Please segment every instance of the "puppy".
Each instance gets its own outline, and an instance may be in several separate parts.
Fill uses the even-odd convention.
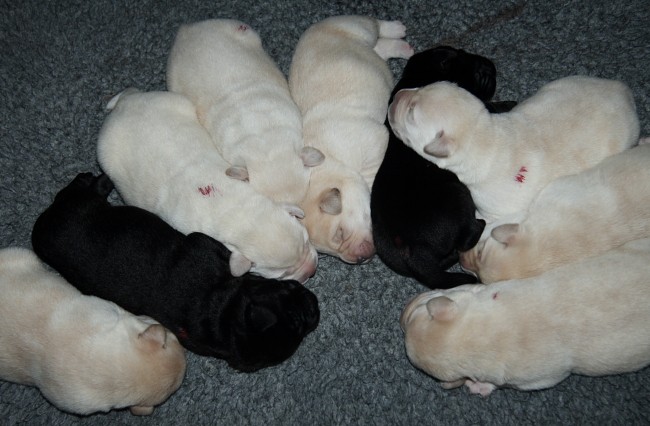
[[[452,286],[475,282],[475,278],[469,274],[443,272],[458,261],[458,251],[468,250],[477,243],[485,225],[484,221],[475,219],[475,207],[468,189],[452,172],[440,168],[420,156],[401,142],[395,135],[386,121],[389,133],[388,147],[373,184],[371,196],[371,216],[374,241],[378,255],[386,265],[400,274],[413,277],[431,288],[439,288],[443,285]],[[408,60],[401,78],[393,90],[392,96],[401,89],[421,87],[437,81],[447,80],[455,82],[483,101],[487,101],[493,96],[496,86],[496,69],[493,63],[486,58],[446,46],[441,46],[415,54]],[[515,103],[486,104],[491,111],[511,108]]]
[[[33,227],[32,244],[37,254],[83,292],[113,301],[131,312],[152,317],[172,331],[186,348],[197,354],[225,359],[234,369],[252,371],[280,363],[294,353],[305,335],[316,328],[319,318],[318,302],[314,294],[295,281],[277,281],[248,274],[233,278],[228,269],[230,252],[223,244],[201,233],[181,234],[154,214],[133,206],[111,206],[105,199],[114,186],[105,174],[95,178],[89,172],[79,175],[65,188],[58,193],[53,203],[38,219]]]
[[[575,173],[593,166],[609,155],[615,154],[634,145],[639,138],[639,123],[632,94],[629,88],[621,82],[581,76],[573,76],[554,81],[544,86],[534,95],[505,114],[491,115],[481,101],[467,91],[450,82],[438,82],[420,89],[399,91],[389,109],[388,118],[395,134],[420,155],[441,167],[453,171],[469,188],[479,213],[488,223],[524,211],[543,187],[557,177]]]
[[[488,285],[466,285],[443,291],[433,291],[419,295],[407,305],[401,317],[407,354],[413,364],[443,382],[442,387],[451,388],[465,384],[471,392],[487,396],[497,387],[508,386],[525,391],[552,387],[573,373],[594,376],[631,372],[650,364],[650,262],[650,239],[633,241],[603,254],[560,267],[533,278],[504,281]]]
[[[335,16],[313,25],[301,36],[295,51],[290,69],[289,82],[291,93],[303,116],[303,134],[306,145],[317,148],[326,156],[325,162],[313,171],[309,188],[301,206],[307,213],[304,221],[312,242],[319,251],[338,256],[344,261],[354,263],[364,262],[375,254],[370,218],[369,191],[386,149],[388,133],[384,125],[387,103],[393,83],[393,75],[386,62],[389,57],[409,58],[414,52],[404,39],[405,27],[397,21],[383,21],[361,16]],[[334,201],[336,208],[330,208]]]
[[[185,373],[186,363],[184,350],[175,337],[162,326],[149,318],[133,316],[113,303],[95,297],[83,295],[58,275],[46,270],[33,252],[22,248],[4,248],[0,253],[0,379],[38,387],[47,400],[61,410],[82,415],[128,407],[136,415],[152,414],[155,405],[162,403],[179,388]]]
[[[233,166],[226,171],[230,175],[248,181],[259,192],[278,202],[299,203],[305,195],[310,177],[308,168],[323,163],[323,154],[313,148],[305,147],[302,138],[302,124],[300,112],[291,98],[286,78],[263,48],[259,35],[248,25],[238,21],[226,19],[215,19],[180,26],[168,59],[167,80],[168,90],[186,95],[196,106],[200,122],[204,124],[224,159]]]
[[[644,144],[610,157],[592,168],[578,174],[562,177],[549,184],[533,202],[524,220],[518,224],[502,224],[493,228],[490,234],[471,250],[461,254],[461,266],[477,274],[485,284],[506,279],[521,278],[537,275],[549,269],[586,257],[596,255],[634,239],[650,237],[650,163],[650,144]]]
[[[295,279],[304,282],[314,274],[317,264],[317,251],[309,244],[307,231],[297,218],[303,218],[304,212],[296,206],[280,205],[258,193],[247,183],[227,177],[225,171],[229,166],[215,149],[207,132],[198,122],[194,105],[182,95],[168,92],[144,93],[128,89],[112,99],[108,106],[112,110],[100,131],[97,150],[100,165],[115,183],[125,202],[154,212],[182,233],[202,232],[222,242],[232,251],[231,270],[234,275],[240,275],[248,271],[269,278]]]

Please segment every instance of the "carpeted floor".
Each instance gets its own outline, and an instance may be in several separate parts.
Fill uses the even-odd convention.
[[[286,73],[298,37],[309,25],[333,14],[360,14],[403,21],[408,28],[407,40],[418,50],[444,43],[492,58],[498,69],[497,99],[524,99],[550,80],[573,74],[583,74],[624,80],[634,91],[644,136],[650,133],[650,3],[646,0],[612,1],[528,0],[363,1],[353,2],[304,0],[260,1],[188,0],[184,1],[68,0],[2,0],[0,10],[0,246],[30,246],[30,230],[38,214],[51,202],[53,195],[79,172],[100,170],[96,160],[96,137],[106,113],[103,108],[110,96],[131,85],[148,91],[164,89],[166,57],[176,30],[181,23],[217,17],[236,18],[248,23],[261,34],[266,48]],[[0,424],[87,425],[118,424],[149,425],[183,424],[258,425],[369,424],[650,424],[650,368],[633,374],[596,378],[573,376],[550,390],[527,392],[503,389],[486,398],[469,395],[466,389],[443,391],[438,382],[413,367],[406,359],[398,317],[407,299],[426,289],[416,282],[391,273],[377,258],[364,266],[349,266],[331,257],[322,257],[317,275],[306,284],[319,298],[322,318],[319,328],[308,336],[296,354],[282,365],[251,374],[237,373],[221,361],[189,354],[187,375],[181,389],[149,417],[136,418],[124,410],[82,418],[57,411],[33,388],[0,381]],[[405,62],[401,60],[390,60],[397,78]],[[110,201],[121,202],[115,193]]]

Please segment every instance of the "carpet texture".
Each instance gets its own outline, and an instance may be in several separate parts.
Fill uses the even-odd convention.
[[[110,97],[128,86],[150,91],[164,89],[166,57],[179,24],[211,18],[236,18],[249,24],[261,34],[265,47],[286,74],[297,39],[309,25],[332,15],[360,14],[404,22],[408,29],[407,39],[417,51],[444,43],[492,58],[498,68],[497,100],[523,100],[548,81],[576,73],[623,80],[633,89],[644,136],[650,135],[650,4],[647,0],[613,1],[529,0],[356,1],[288,0],[281,1],[167,0],[58,0],[47,2],[31,0],[2,0],[0,8],[0,246],[30,246],[30,232],[36,217],[49,205],[55,193],[81,171],[99,172],[96,156],[96,137],[106,115],[104,108]],[[405,424],[650,424],[650,369],[624,375],[595,378],[573,376],[549,390],[530,392],[501,389],[486,398],[471,395],[463,388],[445,392],[437,381],[414,368],[406,358],[398,318],[407,299],[427,289],[415,281],[394,274],[377,258],[362,266],[349,266],[332,257],[322,256],[317,275],[305,284],[320,298],[321,322],[292,358],[278,366],[249,374],[234,372],[222,361],[189,354],[187,375],[181,388],[149,417],[137,418],[123,410],[81,418],[58,411],[33,388],[0,381],[0,423],[37,425],[106,424],[151,425],[181,424],[256,425]],[[405,60],[390,60],[391,67],[398,78]],[[117,194],[112,193],[110,202],[121,203]]]

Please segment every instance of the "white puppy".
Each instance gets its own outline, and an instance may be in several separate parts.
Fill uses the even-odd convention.
[[[633,97],[629,88],[621,82],[581,76],[573,76],[554,81],[544,86],[534,95],[507,113],[490,115],[482,102],[468,92],[451,83],[439,82],[420,89],[398,91],[390,107],[388,115],[391,126],[400,139],[422,156],[441,167],[453,171],[470,190],[479,214],[489,222],[525,211],[532,200],[544,186],[559,176],[576,173],[597,164],[604,158],[634,145],[639,137],[639,123]]]
[[[162,403],[181,385],[186,369],[185,351],[174,336],[161,325],[147,317],[136,317],[110,302],[91,296],[85,296],[58,275],[45,269],[37,257],[31,250],[20,248],[0,249],[0,369],[0,379],[38,387],[44,396],[59,409],[81,415],[129,407],[133,414],[147,415],[152,413],[155,405]]]
[[[152,211],[183,233],[202,232],[223,243],[233,252],[230,263],[233,275],[240,275],[248,271],[270,278],[295,279],[304,283],[315,272],[317,261],[317,251],[309,244],[307,230],[297,219],[304,214],[298,207],[280,205],[258,193],[247,183],[226,176],[225,171],[229,166],[214,147],[207,132],[198,122],[194,106],[184,95],[168,92],[155,92],[145,93],[129,90],[113,98],[108,106],[112,111],[102,127],[98,141],[98,157],[100,165],[112,180],[126,203]]]
[[[559,178],[547,185],[533,202],[524,220],[517,224],[499,224],[471,250],[461,254],[460,262],[462,267],[477,274],[484,284],[507,279],[534,276],[554,267],[603,252],[631,240],[650,237],[650,145],[644,144],[610,157],[592,168],[577,174]]]
[[[370,189],[387,147],[388,132],[384,124],[388,101],[393,85],[393,76],[386,62],[389,57],[409,58],[414,51],[403,38],[405,34],[405,27],[397,21],[380,21],[369,17],[355,16],[335,16],[313,25],[301,36],[293,57],[289,77],[289,84],[292,96],[303,115],[303,132],[305,144],[317,148],[325,155],[327,161],[312,172],[310,187],[301,206],[307,213],[305,221],[311,240],[319,251],[340,256],[344,261],[356,263],[365,261],[374,254],[370,216]],[[331,204],[333,193],[340,208],[321,208]]]
[[[488,285],[466,285],[443,291],[432,291],[419,295],[407,305],[401,316],[407,354],[413,364],[443,382],[443,387],[451,388],[465,384],[472,392],[486,396],[499,386],[510,386],[524,391],[552,387],[573,373],[592,376],[615,374],[633,371],[650,364],[650,239],[633,241],[603,254],[554,269],[536,277],[520,280],[510,280]]]
[[[233,166],[227,171],[230,176],[249,180],[251,185],[259,192],[279,202],[299,203],[305,195],[309,180],[309,167],[321,164],[323,155],[315,149],[303,147],[301,114],[291,97],[286,79],[272,59],[264,50],[259,36],[251,27],[239,21],[224,19],[216,19],[180,26],[168,59],[167,84],[169,91],[185,94],[196,106],[200,122],[206,127],[223,158]]]

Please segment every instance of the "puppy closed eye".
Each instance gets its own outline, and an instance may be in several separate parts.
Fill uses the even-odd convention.
[[[343,242],[344,240],[344,231],[342,227],[338,227],[336,232],[333,237],[333,242],[337,244],[339,244]]]

